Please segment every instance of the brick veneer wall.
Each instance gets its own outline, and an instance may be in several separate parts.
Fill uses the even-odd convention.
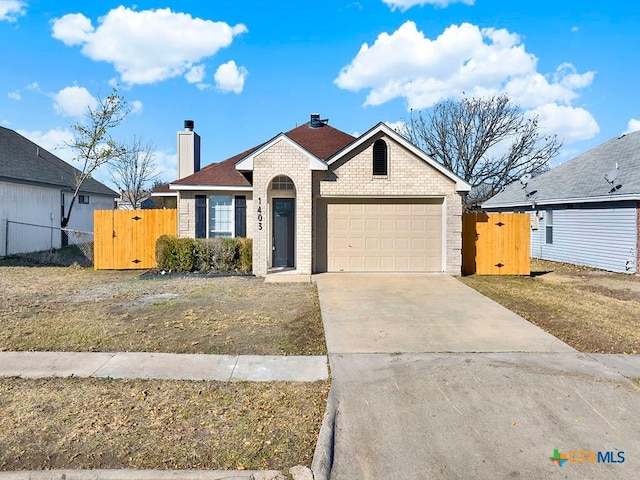
[[[195,238],[195,192],[179,192],[178,199],[178,236],[180,237]]]
[[[331,165],[329,172],[319,172],[314,183],[314,194],[321,196],[426,196],[440,196],[445,199],[446,229],[446,261],[445,272],[456,275],[461,274],[462,224],[462,198],[456,191],[455,182],[448,178],[387,136],[381,135],[354,153],[351,157]],[[374,177],[372,171],[373,142],[381,137],[388,145],[388,175],[384,177]]]
[[[253,274],[261,276],[265,276],[271,263],[271,219],[272,209],[269,188],[272,179],[278,175],[286,175],[294,182],[296,191],[295,250],[295,261],[296,269],[299,274],[311,274],[312,264],[312,173],[309,167],[309,158],[284,140],[280,140],[254,159],[253,182],[253,202],[252,211],[247,211],[248,225],[253,225]],[[256,220],[259,198],[262,198],[263,222],[263,229],[258,232]]]
[[[248,191],[237,191],[229,190],[227,191],[182,191],[179,196],[178,203],[178,236],[186,238],[195,238],[195,199],[196,195],[204,195],[208,197],[215,194],[236,196],[239,195],[246,197],[247,227],[247,237],[251,238],[253,233],[253,217],[248,217],[249,213],[254,211],[252,196],[252,192]],[[210,215],[207,203],[207,218]]]

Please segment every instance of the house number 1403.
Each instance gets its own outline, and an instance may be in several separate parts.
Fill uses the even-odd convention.
[[[262,220],[263,222],[262,210],[262,206],[261,197],[259,197],[258,200],[257,216],[258,224],[258,230],[262,230],[263,229]]]

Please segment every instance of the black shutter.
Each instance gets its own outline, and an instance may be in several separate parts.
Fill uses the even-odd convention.
[[[195,195],[195,232],[196,238],[206,238],[206,195]]]
[[[388,170],[387,167],[387,146],[384,140],[379,139],[374,143],[373,150],[373,175],[387,175]]]
[[[246,237],[246,196],[235,196],[235,237]]]

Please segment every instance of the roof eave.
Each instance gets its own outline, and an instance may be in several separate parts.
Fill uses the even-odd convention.
[[[279,141],[283,140],[287,142],[305,156],[309,159],[309,169],[319,171],[328,170],[328,165],[322,160],[310,152],[283,133],[280,133],[259,148],[237,162],[235,168],[240,171],[253,171],[254,167],[254,161],[255,157],[262,153]]]
[[[150,196],[155,197],[176,197],[178,193],[177,191],[168,192],[164,191],[166,192],[151,192]]]
[[[601,203],[627,201],[640,201],[640,194],[624,194],[626,195],[608,196],[574,197],[575,198],[538,199],[532,199],[527,202],[505,202],[493,204],[482,203],[481,208],[491,209],[498,208],[507,208],[532,207],[532,201],[535,200],[535,206],[566,204],[583,203]]]
[[[253,186],[243,186],[221,185],[192,185],[174,184],[170,184],[169,189],[176,192],[179,191],[253,191]]]

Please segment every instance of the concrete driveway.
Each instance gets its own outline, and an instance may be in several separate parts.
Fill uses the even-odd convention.
[[[559,340],[450,276],[443,275],[397,274],[323,274],[316,277],[329,354],[352,353],[478,352],[569,352],[574,350]]]
[[[316,478],[345,479],[395,479],[606,478],[616,479],[637,478],[640,471],[640,392],[631,382],[588,356],[578,352],[449,276],[439,275],[324,274],[316,276],[333,377],[329,414],[325,419],[313,467]],[[571,457],[562,467],[550,460],[556,450]],[[597,463],[597,453],[618,463]]]

